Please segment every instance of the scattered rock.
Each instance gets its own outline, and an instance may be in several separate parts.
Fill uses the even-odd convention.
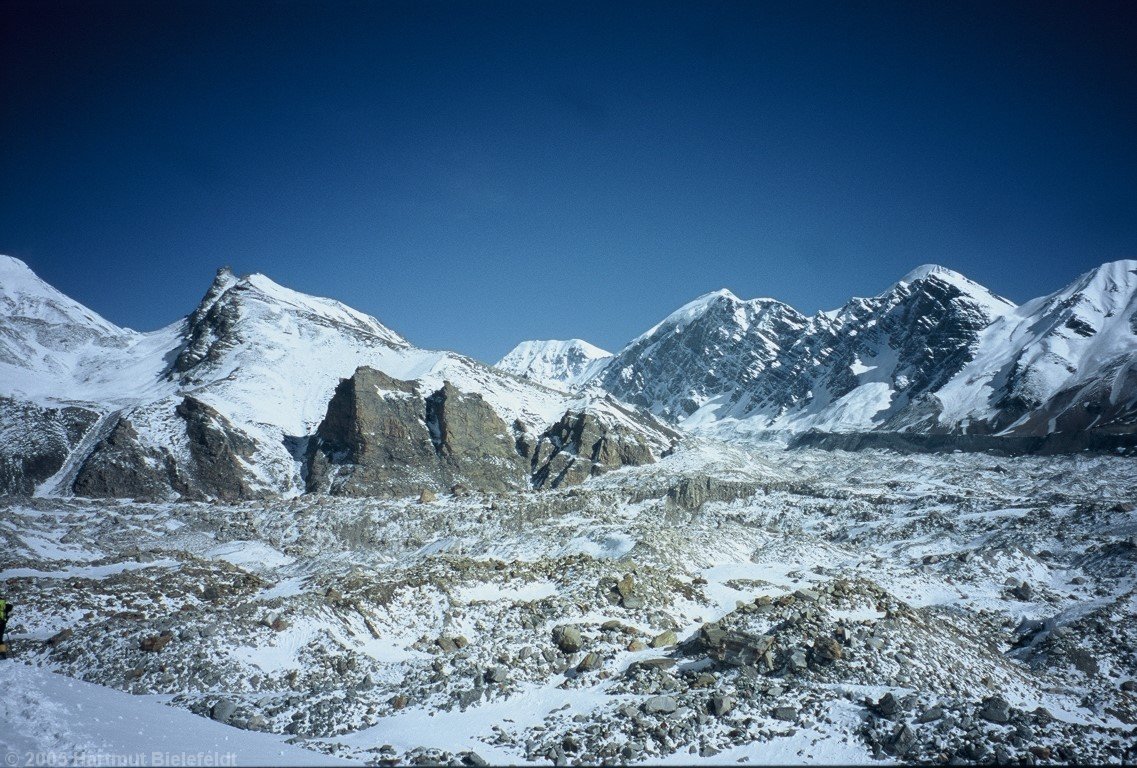
[[[650,644],[652,648],[659,648],[674,645],[679,641],[675,632],[671,630],[667,630],[654,637]]]
[[[717,695],[711,698],[711,704],[710,708],[713,714],[720,717],[729,713],[734,707],[735,703],[733,697],[726,695]]]
[[[886,718],[890,718],[896,715],[900,710],[900,706],[899,702],[891,692],[887,692],[871,707],[875,712],[881,716]]]
[[[650,714],[667,714],[675,712],[678,708],[678,702],[671,696],[662,695],[652,697],[646,700],[643,705],[643,710]]]
[[[210,717],[214,720],[226,724],[230,721],[237,708],[237,704],[229,699],[221,699],[214,704],[210,710]]]
[[[167,631],[159,635],[151,636],[142,639],[139,646],[140,650],[147,652],[159,652],[168,645],[173,638],[173,634]]]
[[[602,660],[598,653],[593,652],[589,652],[581,661],[576,668],[578,672],[594,671],[602,666]]]
[[[73,631],[69,628],[65,628],[55,634],[47,641],[50,646],[55,647],[74,635]]]
[[[423,489],[419,495],[418,503],[425,504],[434,502],[437,500],[437,496],[434,491],[427,489]]]
[[[812,649],[813,656],[820,662],[826,664],[843,658],[843,650],[840,644],[833,637],[819,637],[815,639]]]
[[[1032,600],[1033,594],[1033,588],[1026,582],[1024,581],[1010,590],[1010,594],[1015,598],[1021,601],[1028,602]]]
[[[579,629],[574,625],[559,625],[553,629],[552,637],[553,641],[560,650],[566,653],[574,653],[580,651],[583,646],[583,639]]]
[[[776,719],[789,722],[797,721],[798,711],[796,708],[789,706],[778,706],[773,709],[772,716]]]
[[[920,724],[924,724],[937,721],[944,717],[944,712],[943,707],[935,706],[926,710],[917,718],[916,722]]]
[[[984,700],[978,714],[983,719],[993,723],[1002,724],[1009,722],[1010,718],[1010,706],[1007,701],[998,696],[992,696]]]

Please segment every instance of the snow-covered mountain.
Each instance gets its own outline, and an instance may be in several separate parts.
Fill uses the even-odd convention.
[[[1137,259],[1107,263],[1081,276],[1062,290],[1031,301],[1001,317],[981,334],[978,352],[961,372],[937,392],[940,425],[974,433],[1003,431],[1015,434],[1042,434],[1090,429],[1133,433],[1137,417]]]
[[[952,377],[971,356],[980,330],[1014,306],[956,272],[928,265],[910,273],[877,297],[852,300],[841,309],[808,318],[785,304],[769,299],[741,300],[726,290],[710,294],[684,306],[619,352],[596,379],[604,388],[659,415],[692,426],[744,421],[752,429],[800,431],[811,428],[831,430],[869,429],[899,419],[909,419],[920,399]]]
[[[608,352],[580,339],[564,340],[534,340],[521,342],[495,364],[497,368],[557,389],[571,389],[595,374],[612,355]]]
[[[798,338],[807,325],[807,318],[789,306],[771,299],[741,300],[726,289],[700,297],[683,306],[621,350],[594,378],[598,384],[618,397],[649,409],[661,417],[682,422],[701,409],[713,409],[730,403],[757,384],[776,364],[780,352]]]
[[[409,385],[418,406],[399,412],[417,424],[387,424],[394,433],[369,440],[397,439],[427,418],[426,399],[449,384],[454,392],[477,394],[491,413],[510,443],[523,437],[534,446],[567,412],[590,413],[604,425],[603,435],[639,435],[654,457],[668,448],[673,437],[598,398],[578,397],[520,379],[456,353],[418,349],[371,317],[332,300],[309,296],[280,286],[261,274],[239,277],[222,268],[197,308],[183,320],[148,335],[118,328],[39,280],[22,262],[3,257],[0,326],[3,354],[0,384],[0,432],[6,439],[0,451],[0,489],[25,493],[163,497],[171,493],[229,498],[300,494],[308,485],[309,440],[328,415],[334,390],[362,367]],[[414,472],[408,467],[404,474],[408,487]]]
[[[807,317],[772,299],[743,300],[724,290],[703,296],[677,310],[616,354],[579,386],[600,387],[685,428],[730,437],[745,433],[801,434],[805,432],[952,435],[998,434],[1039,437],[1057,433],[1130,434],[1137,419],[1137,383],[1133,365],[1135,337],[1134,304],[1137,299],[1137,261],[1106,263],[1064,289],[1019,307],[955,271],[936,265],[919,266],[876,297],[851,299],[843,308]],[[1085,441],[1065,439],[1061,444],[1074,449]]]

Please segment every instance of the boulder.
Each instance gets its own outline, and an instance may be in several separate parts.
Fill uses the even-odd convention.
[[[823,664],[828,664],[843,658],[843,650],[841,645],[833,637],[817,637],[812,647],[813,658]]]
[[[644,712],[651,714],[667,714],[675,712],[678,708],[678,703],[673,697],[664,695],[652,697],[646,700],[643,705]]]
[[[733,697],[726,695],[717,695],[711,698],[710,709],[713,714],[720,717],[729,713],[734,707],[735,703]]]
[[[871,708],[879,715],[886,718],[890,718],[896,715],[900,710],[900,704],[897,698],[890,692],[883,695]]]
[[[998,696],[992,696],[984,700],[978,714],[978,716],[987,721],[999,724],[1004,724],[1010,721],[1010,705],[1006,700]]]
[[[583,645],[583,639],[579,629],[573,625],[560,625],[554,628],[552,635],[553,641],[562,652],[569,653],[574,653],[580,651]]]
[[[581,661],[576,668],[578,672],[594,671],[602,666],[602,660],[598,653],[593,652],[589,652]]]
[[[214,704],[210,710],[210,718],[216,721],[227,724],[234,714],[237,708],[237,704],[229,699],[221,699]]]
[[[141,640],[139,646],[140,650],[147,652],[159,652],[170,643],[173,638],[172,632],[163,632],[162,634],[146,637]]]
[[[55,647],[73,636],[73,630],[69,628],[64,628],[54,635],[47,641],[50,646]]]
[[[789,706],[779,706],[774,708],[771,714],[776,719],[789,722],[795,722],[798,716],[798,711],[796,708]]]

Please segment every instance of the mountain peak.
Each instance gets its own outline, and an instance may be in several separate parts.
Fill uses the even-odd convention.
[[[910,271],[879,297],[885,297],[901,289],[930,280],[934,280],[951,286],[985,311],[992,319],[1006,313],[1016,306],[1013,302],[994,293],[981,284],[976,282],[959,272],[941,265],[928,263],[921,265]]]
[[[947,277],[965,277],[959,273],[939,264],[927,263],[919,266],[913,269],[901,278],[899,282],[905,283],[909,283],[924,279],[933,275],[941,275]]]
[[[521,342],[497,363],[496,367],[514,374],[558,389],[566,387],[572,388],[597,372],[612,355],[608,352],[583,340],[574,338],[567,340],[531,340]]]
[[[12,278],[25,277],[37,277],[31,269],[26,263],[15,257],[0,254],[0,277],[6,281]]]

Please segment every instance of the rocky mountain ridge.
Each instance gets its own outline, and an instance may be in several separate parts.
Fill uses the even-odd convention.
[[[952,440],[976,434],[1006,437],[1007,450],[1017,453],[1051,435],[1063,435],[1043,442],[1060,451],[1137,446],[1137,261],[1118,261],[1088,272],[1060,291],[1018,307],[957,272],[935,265],[919,266],[877,297],[852,299],[842,308],[808,317],[773,299],[742,300],[724,289],[688,303],[619,351],[577,385],[583,391],[598,387],[686,429],[731,438],[770,435],[811,436],[812,444],[924,447],[935,450],[1000,445],[1000,440]]]
[[[262,275],[237,276],[221,268],[197,308],[182,321],[147,335],[116,327],[41,282],[22,262],[4,257],[1,291],[11,316],[0,318],[0,336],[12,353],[5,355],[0,406],[0,429],[7,439],[0,449],[0,491],[23,494],[240,500],[351,488],[353,494],[441,492],[458,483],[486,490],[529,485],[536,470],[521,448],[568,414],[590,414],[614,434],[636,435],[653,461],[670,447],[677,433],[632,410],[612,407],[603,396],[574,396],[507,374],[459,354],[418,349],[375,319],[332,300],[309,296],[284,288]],[[353,474],[326,451],[315,451],[312,440],[328,440],[338,389],[365,368],[424,393],[413,405],[388,411],[387,431],[426,435],[442,414],[451,413],[466,430],[460,437],[476,444],[426,438],[425,466],[416,466],[418,454],[408,453],[396,484],[327,483],[313,478],[312,468]],[[365,440],[390,446],[383,434],[366,432]],[[352,410],[351,419],[363,419],[366,410]],[[358,400],[375,405],[375,397]]]

